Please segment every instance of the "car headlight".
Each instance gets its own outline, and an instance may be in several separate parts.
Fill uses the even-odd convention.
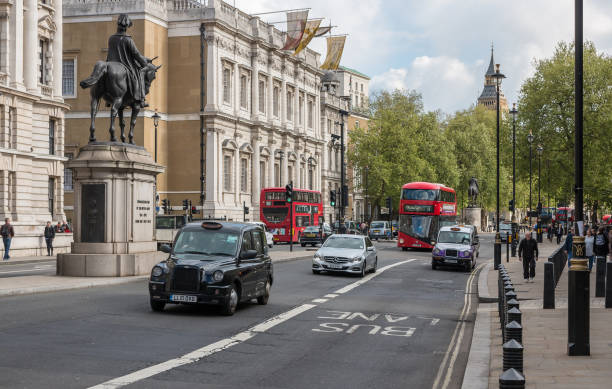
[[[163,274],[163,270],[160,266],[156,266],[152,269],[152,273],[151,273],[153,277],[158,277],[162,275]]]
[[[353,262],[358,262],[363,259],[363,256],[354,256],[352,259]]]
[[[459,256],[465,258],[469,257],[471,253],[469,252],[471,251],[460,251]]]
[[[321,260],[321,255],[319,253],[315,253],[314,255],[314,259]]]
[[[223,275],[224,275],[222,271],[220,270],[218,270],[213,273],[212,277],[215,282],[219,282],[219,281],[223,280]]]
[[[443,251],[438,248],[434,248],[433,252],[433,256],[434,255],[438,256],[443,254]]]

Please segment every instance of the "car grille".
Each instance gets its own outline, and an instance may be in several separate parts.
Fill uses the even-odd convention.
[[[447,257],[457,257],[458,252],[456,251],[458,250],[451,250],[453,249],[449,250],[447,248],[446,253],[445,251]]]
[[[326,262],[333,263],[345,263],[349,262],[349,259],[345,257],[339,257],[325,256],[324,259]]]
[[[199,269],[190,267],[183,267],[177,266],[174,270],[174,290],[181,291],[197,292],[199,288]]]

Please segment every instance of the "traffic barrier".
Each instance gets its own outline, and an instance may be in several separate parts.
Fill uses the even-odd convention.
[[[513,322],[508,323],[505,328],[505,336],[504,341],[507,342],[513,339],[522,344],[522,325],[515,321],[511,321]]]
[[[606,258],[602,256],[596,256],[596,280],[595,297],[605,297],[606,293],[605,288],[606,290]]]
[[[522,325],[522,312],[517,308],[512,308],[507,310],[507,321],[510,322],[516,321],[518,323]]]
[[[520,343],[513,339],[503,344],[503,371],[513,368],[522,373],[523,373],[523,347]]]
[[[525,378],[520,372],[513,368],[512,368],[503,372],[499,379],[499,389],[525,389]]]
[[[519,302],[515,299],[512,299],[507,302],[508,309],[517,308],[518,310],[519,306]]]
[[[605,308],[612,308],[612,261],[608,261],[606,264],[606,291],[605,304]]]
[[[555,288],[559,280],[567,262],[567,255],[563,249],[563,245],[560,245],[548,258],[548,262],[554,263]]]
[[[544,265],[544,282],[543,305],[543,309],[554,309],[555,307],[555,269],[555,262],[545,262]]]

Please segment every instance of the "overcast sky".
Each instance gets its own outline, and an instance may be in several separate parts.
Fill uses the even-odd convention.
[[[517,0],[504,2],[489,0],[280,0],[236,0],[235,5],[245,12],[252,13],[310,7],[310,18],[324,17],[324,24],[338,25],[333,34],[349,34],[341,64],[358,70],[371,77],[370,90],[402,88],[416,90],[421,93],[427,110],[440,109],[448,113],[468,107],[475,102],[482,89],[485,72],[489,62],[491,42],[495,48],[495,62],[501,64],[501,72],[508,77],[501,87],[510,104],[516,101],[522,81],[533,73],[533,60],[550,57],[557,42],[574,40],[574,0]],[[586,0],[584,6],[584,38],[594,42],[598,50],[608,54],[612,54],[612,0]],[[317,38],[310,43],[311,48],[325,55],[325,39]],[[261,16],[268,22],[284,20],[283,14]],[[285,30],[284,23],[278,27]]]

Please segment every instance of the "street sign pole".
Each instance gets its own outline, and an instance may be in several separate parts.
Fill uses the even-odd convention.
[[[290,215],[290,235],[289,233],[290,239],[290,252],[294,251],[293,250],[293,203],[292,198],[290,203],[289,201]],[[293,181],[290,181],[290,185],[292,190],[293,190]]]

